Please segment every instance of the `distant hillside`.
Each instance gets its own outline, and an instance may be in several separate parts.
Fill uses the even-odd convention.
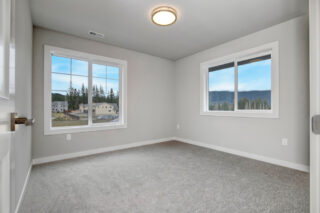
[[[67,98],[63,95],[58,93],[52,93],[52,101],[65,101],[66,99]]]
[[[234,92],[224,91],[213,91],[209,92],[209,105],[221,104],[225,102],[229,104],[232,104],[234,99]],[[255,100],[260,98],[263,101],[265,98],[270,106],[271,100],[271,91],[269,90],[264,90],[262,91],[243,91],[238,93],[238,99],[245,98],[249,99],[249,101]]]

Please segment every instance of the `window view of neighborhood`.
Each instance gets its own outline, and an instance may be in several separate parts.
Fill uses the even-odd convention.
[[[264,56],[258,57],[238,62],[237,64],[238,68],[238,80],[237,84],[238,88],[238,93],[237,106],[239,110],[271,110],[271,55],[266,55]],[[208,90],[209,111],[234,111],[235,81],[235,73],[234,62],[209,68]]]
[[[88,113],[80,113],[79,108],[80,104],[84,102],[87,103],[88,83],[88,62],[75,59],[60,57],[52,55],[52,71],[51,78],[52,76],[51,84],[52,102],[51,106],[52,116],[52,127],[71,126],[88,125]]]
[[[118,121],[119,113],[119,68],[117,67],[95,64],[93,64],[92,69],[93,98],[93,113],[92,122],[95,123],[107,122],[114,121]]]
[[[51,87],[52,101],[51,105],[52,117],[52,127],[75,126],[88,125],[88,112],[89,108],[88,103],[89,98],[88,93],[88,67],[89,65],[87,61],[83,61],[71,58],[68,58],[52,55],[52,75]],[[110,122],[117,121],[119,114],[119,68],[110,66],[92,64],[92,69],[92,108],[92,123]]]

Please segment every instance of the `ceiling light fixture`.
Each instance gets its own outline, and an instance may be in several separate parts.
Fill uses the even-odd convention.
[[[170,7],[166,6],[156,7],[152,12],[152,19],[153,23],[154,23],[161,26],[166,26],[171,25],[176,22],[177,18],[177,15],[176,10]]]

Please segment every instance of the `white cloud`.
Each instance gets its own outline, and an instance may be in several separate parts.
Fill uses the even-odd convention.
[[[212,91],[233,91],[234,89],[234,85],[233,83],[225,82],[220,82],[222,83],[211,84],[209,90]]]

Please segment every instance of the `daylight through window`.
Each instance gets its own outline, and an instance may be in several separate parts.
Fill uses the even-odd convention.
[[[274,117],[278,117],[278,97],[279,93],[278,82],[278,58],[277,42],[257,48],[246,51],[224,58],[202,63],[201,68],[202,76],[205,81],[201,86],[202,93],[201,104],[201,113],[210,115],[245,116],[253,117],[257,116]]]
[[[234,110],[234,80],[235,76],[234,69],[234,64],[233,62],[231,63],[225,64],[209,68],[209,95],[208,93],[209,99],[209,110],[217,110],[230,111]]]
[[[265,55],[263,56],[254,58],[238,62],[238,109],[245,110],[271,110],[271,55]]]
[[[73,126],[88,125],[88,112],[81,111],[81,106],[88,103],[88,62],[79,60],[52,55],[51,59],[52,63],[51,82],[51,96],[52,100],[51,107],[51,122],[52,127]]]
[[[70,51],[58,48],[47,46],[46,67],[50,68],[46,73],[45,82],[48,81],[47,77],[50,77],[50,84],[49,88],[44,89],[50,91],[49,96],[51,98],[50,103],[45,103],[50,109],[50,116],[46,115],[46,122],[49,122],[47,131],[58,132],[72,128],[73,132],[78,126],[78,130],[84,130],[121,125],[124,124],[124,86],[122,83],[125,76],[125,62],[88,54]]]

